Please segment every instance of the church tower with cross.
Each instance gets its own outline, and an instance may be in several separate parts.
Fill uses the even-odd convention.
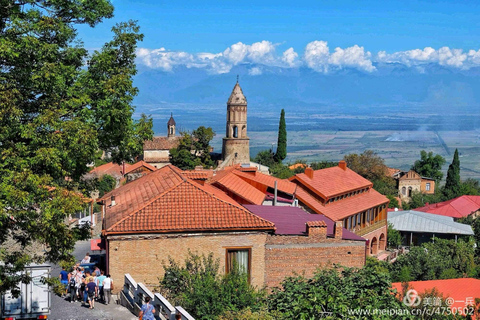
[[[223,138],[222,153],[223,161],[227,162],[227,165],[244,164],[250,163],[249,143],[249,139],[247,135],[247,101],[238,82],[238,75],[237,77],[237,81],[227,102],[226,134],[227,135]]]

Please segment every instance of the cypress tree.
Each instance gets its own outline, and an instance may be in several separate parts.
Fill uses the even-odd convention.
[[[280,162],[286,158],[287,154],[287,135],[285,119],[285,113],[284,109],[282,109],[280,118],[279,127],[277,149],[275,156],[275,161]]]
[[[456,148],[452,162],[449,167],[447,173],[446,182],[444,190],[444,195],[448,198],[452,198],[456,197],[460,195],[460,189],[461,185],[460,178],[460,163],[458,154],[458,150]]]

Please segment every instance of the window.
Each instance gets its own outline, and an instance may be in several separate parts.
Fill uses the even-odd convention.
[[[406,186],[402,187],[402,195],[406,195],[406,187],[404,187]]]
[[[229,273],[236,266],[242,271],[247,273],[249,281],[250,281],[251,254],[251,248],[230,248],[226,250],[226,273]]]
[[[233,128],[233,136],[234,138],[238,138],[238,128],[239,127],[235,126]]]
[[[430,191],[430,183],[426,183],[426,191]]]

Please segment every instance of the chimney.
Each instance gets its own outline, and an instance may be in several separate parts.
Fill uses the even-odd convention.
[[[316,237],[324,239],[326,239],[327,235],[327,226],[325,222],[323,221],[310,221],[306,223],[306,232],[309,237]]]
[[[274,184],[274,193],[273,206],[276,206],[277,204],[277,181],[275,181]]]
[[[335,221],[334,230],[334,238],[337,239],[342,239],[343,233],[343,222],[341,221]]]
[[[122,175],[125,175],[125,163],[123,160],[122,165]]]
[[[111,198],[111,205],[112,207],[116,205],[115,198],[116,197],[112,195]]]
[[[342,160],[340,160],[338,165],[341,169],[346,170],[347,166],[346,161]]]
[[[310,167],[308,167],[304,170],[306,171],[304,172],[307,176],[308,177],[311,179],[313,179],[314,174],[314,170]]]
[[[429,202],[427,202],[426,201],[425,206],[429,206]]]

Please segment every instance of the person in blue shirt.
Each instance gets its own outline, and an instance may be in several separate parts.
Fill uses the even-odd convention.
[[[103,302],[105,301],[104,294],[104,290],[103,290],[104,285],[103,283],[106,278],[105,274],[104,276],[104,271],[101,271],[99,277],[98,275],[96,279],[99,295],[100,300]]]
[[[154,306],[150,304],[150,297],[146,297],[145,300],[146,303],[141,307],[141,310],[139,315],[139,319],[146,320],[155,320],[154,314],[155,312]]]
[[[65,292],[66,293],[62,294],[62,297],[66,296],[68,291],[69,275],[69,274],[65,269],[65,267],[62,267],[62,271],[60,273],[59,278],[61,282],[62,286],[63,284],[65,288]]]

